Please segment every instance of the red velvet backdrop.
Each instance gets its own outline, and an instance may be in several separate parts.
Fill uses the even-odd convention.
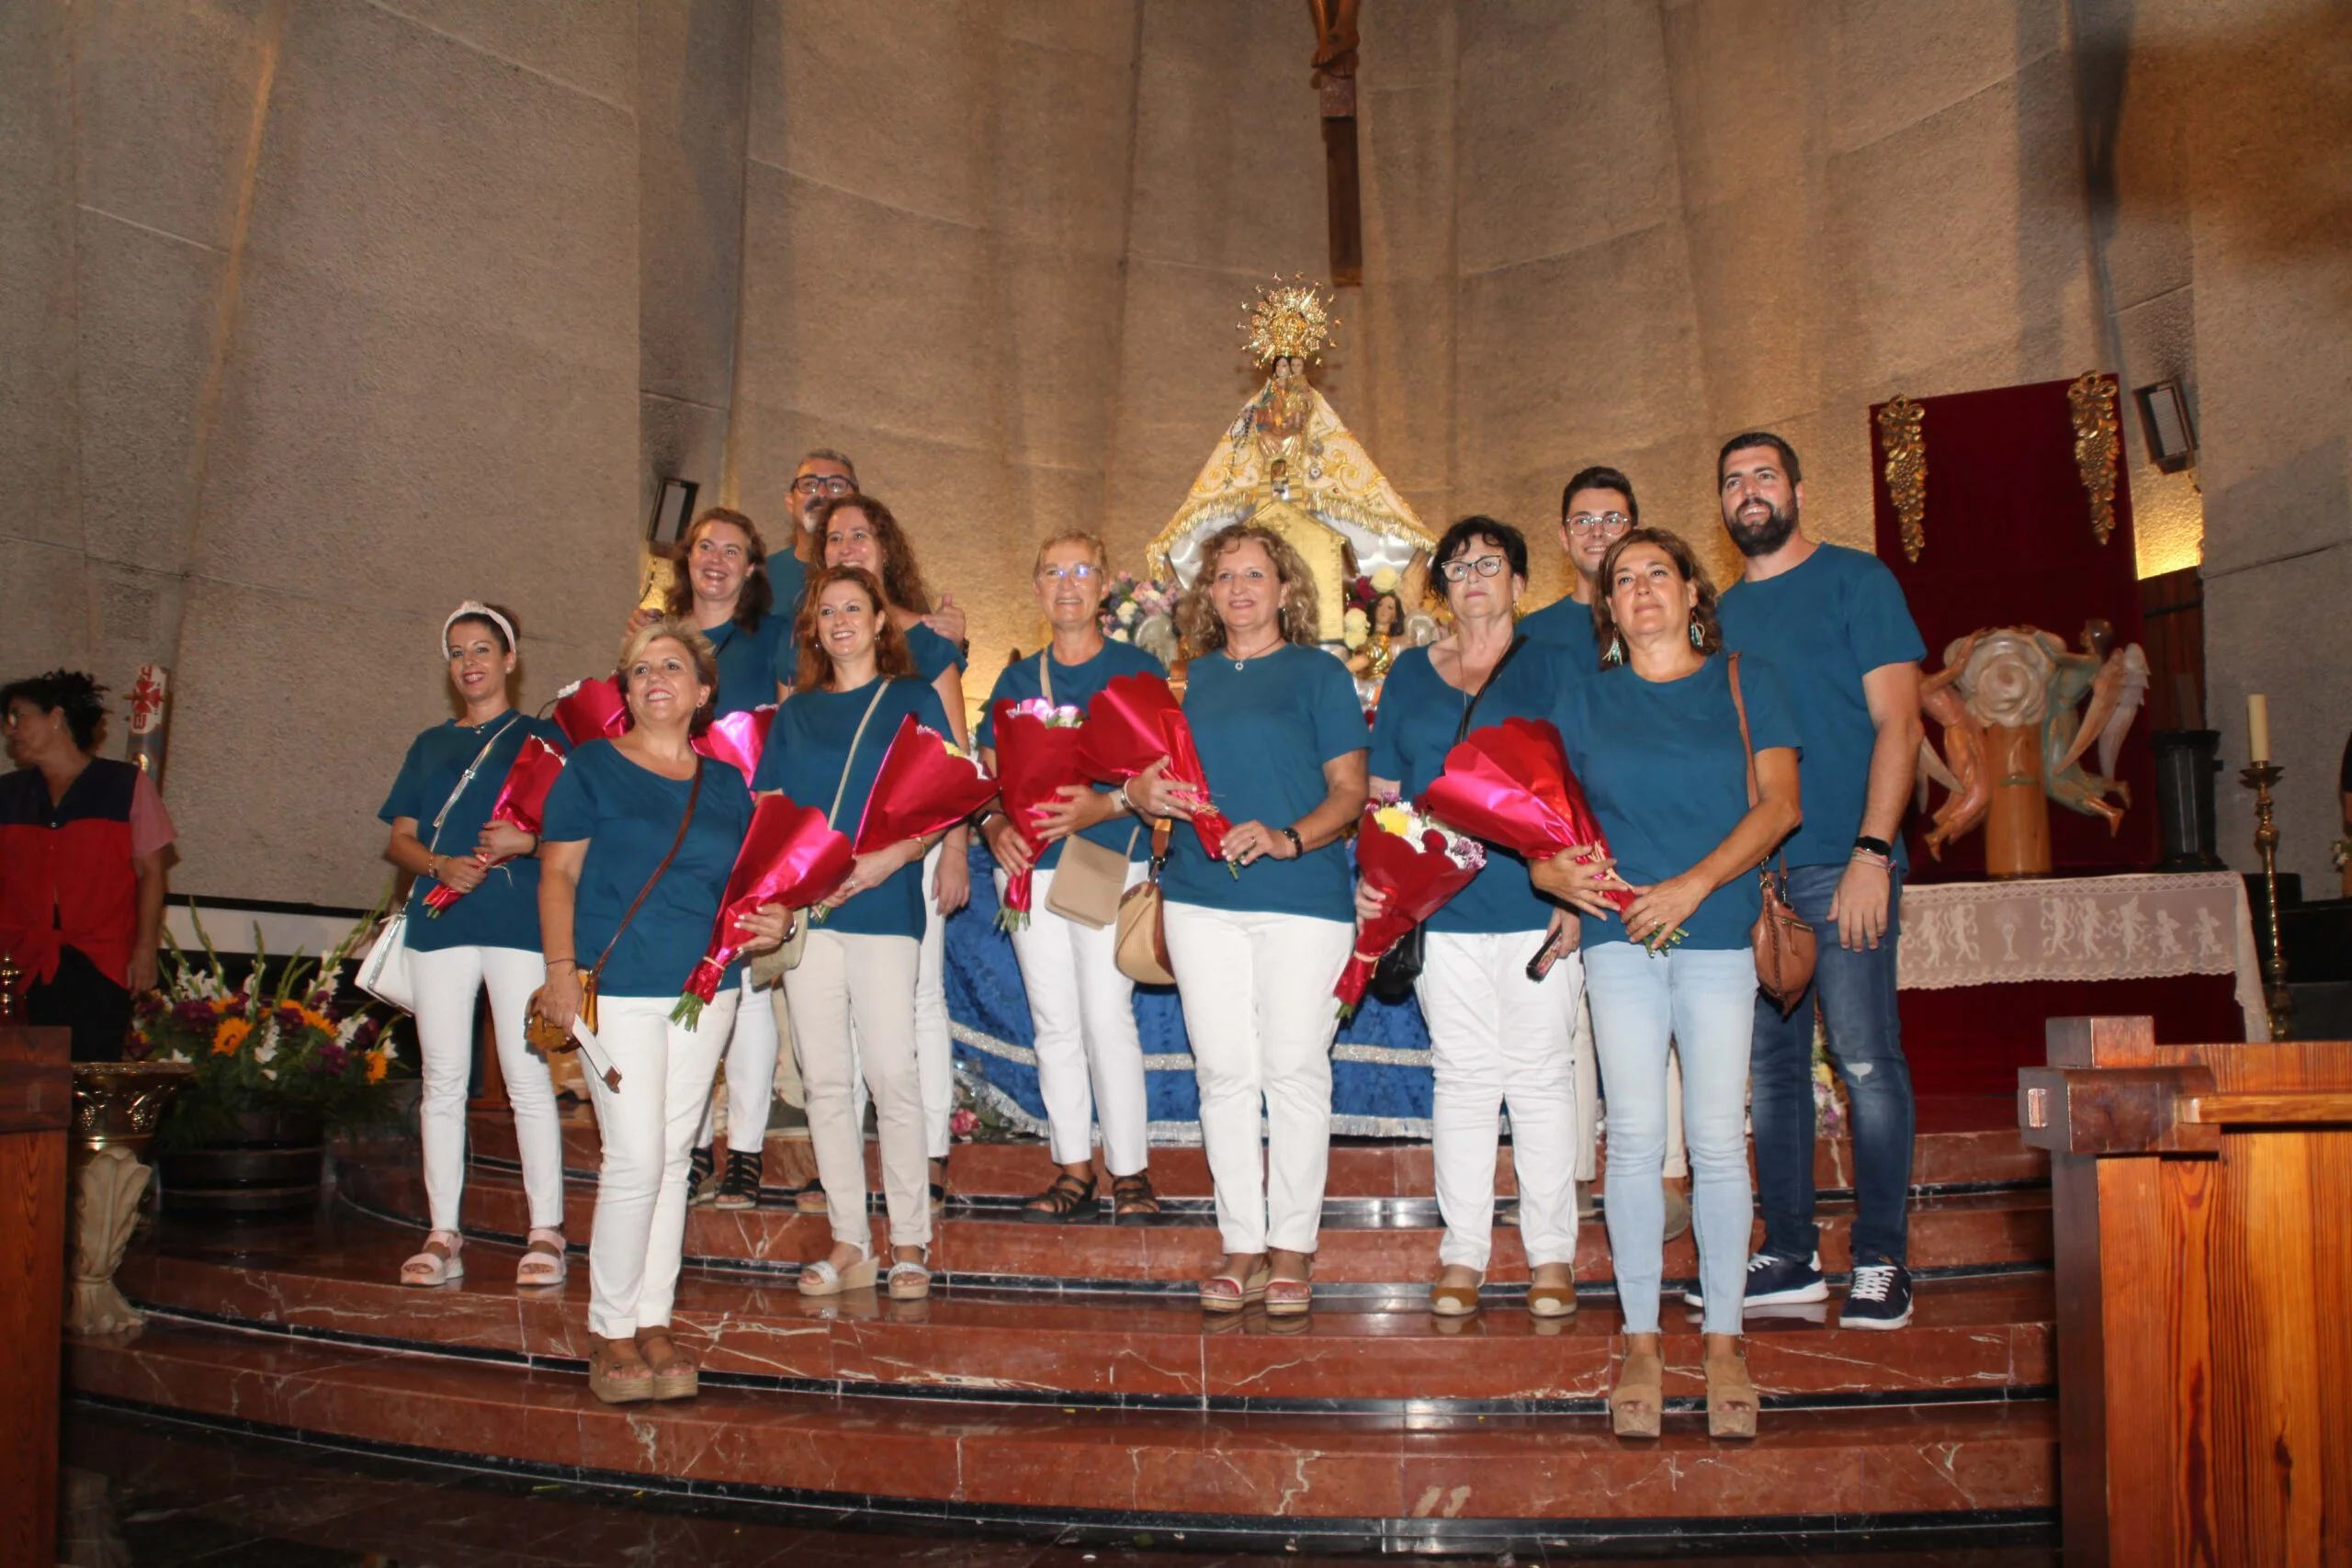
[[[2080,629],[2091,618],[2111,621],[2120,644],[2143,640],[2128,474],[2118,465],[2113,529],[2103,546],[2092,530],[2088,498],[2075,465],[2068,380],[2063,380],[1919,400],[1927,467],[1924,548],[1917,563],[1906,558],[1883,469],[1883,444],[1871,409],[1876,549],[1901,583],[1928,649],[1927,671],[1941,669],[1946,644],[1974,630],[2007,626],[2034,625],[2077,648]],[[2157,858],[2154,764],[2144,713],[2127,739],[2118,766],[2133,801],[2118,836],[2110,840],[2103,822],[2051,804],[2052,873],[2063,875],[2152,869]],[[1907,826],[1914,881],[1976,880],[1984,874],[1982,829],[1946,847],[1940,863],[1927,854],[1918,813]],[[1939,727],[1929,724],[1929,741],[1940,743]]]

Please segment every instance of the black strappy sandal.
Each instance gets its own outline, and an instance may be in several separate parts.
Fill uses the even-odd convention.
[[[1066,1171],[1058,1173],[1046,1190],[1025,1201],[1019,1213],[1024,1222],[1043,1224],[1073,1223],[1095,1218],[1096,1183],[1091,1175],[1083,1180]]]
[[[1117,1225],[1131,1222],[1143,1223],[1163,1212],[1147,1170],[1129,1175],[1114,1177],[1112,1187],[1114,1204],[1113,1223]]]

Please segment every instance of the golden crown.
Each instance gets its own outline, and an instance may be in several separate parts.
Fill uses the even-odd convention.
[[[1260,289],[1248,320],[1236,325],[1246,335],[1246,347],[1261,366],[1283,357],[1312,358],[1329,339],[1329,329],[1340,323],[1329,316],[1317,286],[1295,275],[1287,284],[1278,277]]]

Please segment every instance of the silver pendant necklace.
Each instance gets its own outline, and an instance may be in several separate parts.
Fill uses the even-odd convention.
[[[1231,662],[1237,672],[1244,671],[1249,660],[1262,657],[1281,647],[1283,643],[1279,640],[1254,653],[1244,655],[1228,649]]]

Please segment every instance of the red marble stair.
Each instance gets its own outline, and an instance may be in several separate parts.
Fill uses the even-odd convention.
[[[2007,1097],[1927,1097],[1918,1101],[1913,1182],[1920,1188],[2047,1183],[2048,1155],[2025,1146],[2018,1134],[2015,1104]],[[1427,1197],[1434,1191],[1431,1156],[1427,1143],[1340,1140],[1332,1148],[1328,1194],[1332,1199]],[[952,1161],[951,1183],[959,1197],[1025,1198],[1050,1179],[1049,1157],[1040,1141],[957,1145]],[[1153,1148],[1151,1172],[1162,1196],[1206,1199],[1211,1190],[1204,1159],[1198,1146]],[[807,1138],[770,1134],[765,1145],[766,1181],[772,1187],[801,1184],[814,1178]],[[516,1157],[512,1118],[499,1112],[475,1112],[469,1119],[469,1137],[475,1156],[511,1166]],[[600,1161],[594,1118],[584,1107],[567,1113],[564,1162],[571,1170],[591,1174]],[[1825,1137],[1817,1145],[1815,1180],[1823,1190],[1849,1189],[1853,1178],[1850,1140]],[[1498,1192],[1515,1193],[1510,1147],[1498,1149]],[[869,1183],[879,1190],[878,1160],[868,1143]]]
[[[1530,1537],[1637,1531],[1684,1537],[1750,1519],[1778,1536],[1851,1530],[1873,1519],[2045,1520],[2054,1495],[2055,1414],[2046,1402],[1769,1412],[1754,1444],[1713,1444],[1696,1416],[1670,1415],[1662,1442],[1618,1442],[1598,1416],[1234,1413],[887,1400],[718,1387],[676,1405],[605,1408],[577,1375],[191,1327],[159,1319],[132,1338],[71,1343],[68,1372],[77,1397],[340,1444],[395,1447],[412,1453],[668,1491],[857,1508],[889,1505],[922,1518],[1108,1517],[1132,1529],[1210,1533],[1245,1522],[1300,1530],[1373,1520],[1383,1541],[1459,1542],[1487,1520]]]
[[[714,1272],[692,1272],[682,1281],[675,1323],[710,1374],[856,1393],[953,1392],[976,1399],[1225,1405],[1435,1400],[1487,1404],[1596,1401],[1605,1390],[1621,1336],[1613,1304],[1589,1301],[1571,1323],[1541,1322],[1499,1303],[1470,1321],[1433,1319],[1414,1300],[1401,1309],[1322,1309],[1295,1333],[1273,1332],[1260,1314],[1218,1319],[1155,1298],[1032,1299],[947,1290],[925,1303],[890,1303],[869,1292],[829,1301],[804,1301],[794,1289]],[[397,1284],[398,1265],[415,1247],[415,1233],[347,1216],[322,1227],[302,1224],[228,1232],[179,1224],[132,1250],[118,1279],[141,1304],[204,1320],[394,1345],[421,1351],[574,1362],[585,1355],[587,1283],[582,1269],[559,1291],[518,1292],[512,1284],[516,1251],[490,1244],[470,1244],[463,1282],[424,1292]],[[1923,1283],[1915,1323],[1901,1334],[1838,1330],[1833,1305],[1812,1314],[1751,1318],[1748,1352],[1758,1385],[1778,1403],[1868,1398],[2002,1399],[2051,1383],[2051,1290],[2047,1275]],[[1699,1394],[1695,1323],[1668,1313],[1674,1394]]]

